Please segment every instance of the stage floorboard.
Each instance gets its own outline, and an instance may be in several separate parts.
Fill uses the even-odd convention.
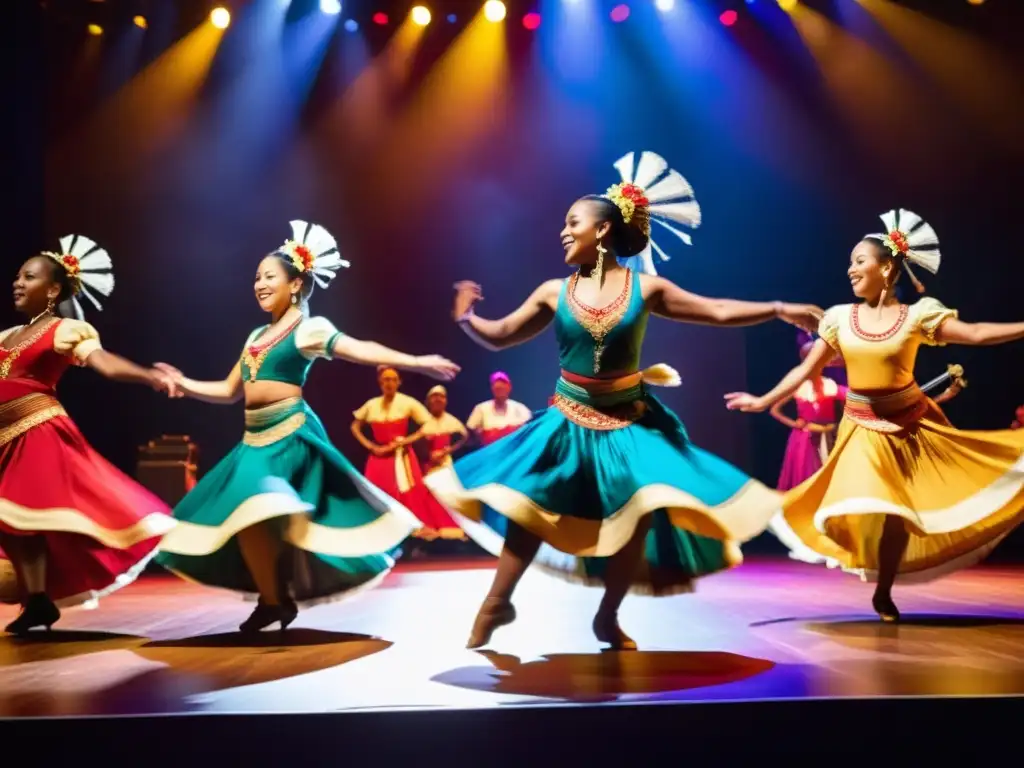
[[[308,713],[423,708],[480,708],[573,703],[694,702],[863,697],[1014,697],[1024,692],[1024,568],[977,568],[929,585],[904,587],[896,594],[906,620],[898,625],[882,625],[870,610],[871,586],[843,573],[790,561],[756,561],[703,581],[695,594],[659,599],[629,596],[621,621],[642,647],[637,653],[601,653],[589,625],[600,594],[530,573],[518,593],[519,621],[495,634],[492,653],[463,649],[475,610],[492,576],[491,562],[401,566],[380,588],[351,600],[307,609],[287,633],[269,632],[252,642],[234,632],[253,606],[232,595],[162,576],[146,578],[106,599],[98,610],[68,610],[52,634],[23,639],[0,636],[0,717],[194,713]],[[7,622],[15,610],[4,606],[0,620]]]

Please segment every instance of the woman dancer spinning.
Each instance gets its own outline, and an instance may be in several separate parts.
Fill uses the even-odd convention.
[[[681,422],[646,389],[647,384],[679,384],[675,372],[663,365],[640,371],[640,354],[648,315],[722,326],[751,325],[776,318],[814,326],[822,311],[810,306],[711,299],[689,294],[665,279],[622,266],[616,258],[639,260],[649,243],[651,216],[660,216],[693,226],[699,224],[699,208],[685,179],[654,153],[644,152],[634,180],[632,153],[616,164],[624,180],[601,195],[583,197],[569,209],[561,235],[566,263],[579,268],[570,279],[545,281],[520,308],[500,320],[486,320],[473,313],[482,291],[473,283],[459,283],[454,308],[455,319],[469,336],[492,351],[524,343],[554,321],[562,370],[553,405],[512,434],[428,476],[427,483],[480,546],[500,556],[495,580],[476,618],[468,644],[471,649],[488,644],[495,629],[516,619],[511,599],[517,583],[540,550],[539,564],[572,580],[605,585],[605,594],[592,626],[597,638],[617,650],[637,647],[618,625],[617,611],[628,589],[657,595],[689,590],[695,577],[720,570],[735,561],[736,548],[714,540],[743,541],[761,533],[778,507],[779,495],[691,443]]]
[[[155,369],[144,369],[102,348],[95,328],[81,319],[80,293],[100,308],[94,293],[108,297],[114,286],[110,256],[87,237],[72,235],[60,239],[61,254],[45,252],[24,262],[14,282],[14,306],[29,322],[0,332],[0,546],[13,566],[0,559],[0,597],[6,602],[20,601],[24,609],[5,631],[21,635],[38,626],[49,628],[60,619],[60,608],[92,601],[129,583],[141,572],[162,536],[175,525],[168,508],[160,500],[113,467],[92,449],[57,400],[55,386],[70,365],[89,367],[111,380],[145,384],[159,391],[171,391],[169,378]]]
[[[246,342],[240,359],[223,382],[199,382],[184,377],[177,369],[161,364],[187,396],[222,405],[245,398],[245,432],[242,442],[204,477],[173,511],[180,525],[162,544],[158,562],[180,575],[205,584],[248,593],[259,591],[259,603],[240,630],[257,631],[279,622],[283,630],[297,617],[297,603],[320,601],[375,583],[394,565],[388,554],[420,524],[406,508],[369,483],[331,444],[319,419],[302,399],[302,387],[315,358],[338,358],[369,365],[383,364],[417,371],[449,381],[460,369],[440,356],[415,357],[342,334],[325,317],[307,317],[308,300],[316,281],[323,288],[345,262],[340,259],[334,238],[319,225],[292,221],[293,239],[260,262],[253,290],[262,309],[271,314],[271,324],[254,330]]]
[[[964,323],[956,311],[927,296],[909,307],[892,297],[895,282],[905,271],[921,293],[924,289],[910,271],[911,263],[935,273],[941,259],[934,230],[915,213],[900,209],[882,215],[887,234],[868,235],[853,248],[848,272],[854,293],[862,302],[833,307],[824,315],[813,350],[774,389],[759,398],[742,392],[726,394],[727,408],[749,412],[765,411],[815,375],[836,351],[845,358],[850,389],[833,451],[820,471],[786,495],[782,514],[772,523],[772,529],[802,560],[809,551],[818,561],[846,569],[876,583],[872,606],[884,621],[897,621],[900,615],[891,593],[894,581],[924,581],[981,561],[1024,516],[1024,434],[1012,431],[962,431],[953,428],[936,405],[923,394],[914,379],[914,363],[920,345],[993,345],[1024,338],[1024,323]]]

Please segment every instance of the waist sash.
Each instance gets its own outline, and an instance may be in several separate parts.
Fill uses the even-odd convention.
[[[844,416],[857,424],[873,431],[891,433],[903,431],[926,415],[929,410],[929,401],[916,382],[898,391],[865,393],[848,391],[844,409]]]
[[[642,418],[647,408],[644,398],[644,384],[660,386],[679,386],[679,375],[667,365],[659,364],[648,369],[612,378],[590,378],[563,369],[556,385],[556,391],[551,404],[561,412],[570,421],[586,428],[605,431],[625,428]]]
[[[253,447],[266,447],[291,435],[306,423],[305,403],[301,397],[292,397],[258,408],[245,410],[245,432],[243,436],[243,443]]]
[[[0,447],[5,445],[33,428],[59,416],[67,416],[66,412],[57,399],[51,395],[43,393],[30,393],[0,405]]]

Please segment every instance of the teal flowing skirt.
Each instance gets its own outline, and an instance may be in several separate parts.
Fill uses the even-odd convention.
[[[378,583],[395,565],[390,553],[421,524],[410,511],[368,482],[331,444],[320,420],[302,399],[294,398],[262,408],[247,410],[245,438],[197,484],[173,510],[178,526],[162,540],[157,562],[185,579],[253,595],[257,590],[238,545],[238,532],[257,524],[269,526],[282,543],[283,556],[279,565],[280,581],[297,603],[306,604],[334,600]]]
[[[643,559],[630,590],[634,593],[660,595],[691,591],[696,579],[743,562],[738,544],[761,533],[781,506],[781,496],[723,460],[691,444],[683,423],[654,396],[645,391],[637,402],[629,404],[640,417],[626,420],[564,397],[515,432],[425,478],[429,487],[476,542],[493,554],[500,553],[509,523],[518,524],[543,540],[535,564],[552,575],[588,585],[603,585],[608,559],[633,537],[639,521],[650,515]]]

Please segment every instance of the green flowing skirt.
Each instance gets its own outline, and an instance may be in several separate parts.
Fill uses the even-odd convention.
[[[630,590],[636,594],[663,595],[692,591],[695,580],[743,562],[739,544],[761,533],[781,506],[781,495],[751,478],[727,462],[693,445],[678,417],[648,392],[627,407],[640,417],[621,418],[622,407],[605,412],[566,397],[561,387],[555,403],[515,432],[427,477],[426,483],[477,543],[495,555],[500,553],[509,523],[518,524],[543,540],[534,564],[567,581],[602,586],[608,559],[633,537],[639,522],[650,516],[643,557]]]
[[[411,512],[367,481],[331,444],[320,420],[302,399],[294,398],[246,412],[246,431],[243,441],[215,466],[173,510],[178,526],[162,540],[157,562],[185,579],[253,595],[257,590],[238,545],[238,532],[258,524],[269,526],[282,543],[283,556],[279,564],[279,579],[297,603],[306,604],[334,600],[378,583],[395,565],[390,553],[421,524]]]

